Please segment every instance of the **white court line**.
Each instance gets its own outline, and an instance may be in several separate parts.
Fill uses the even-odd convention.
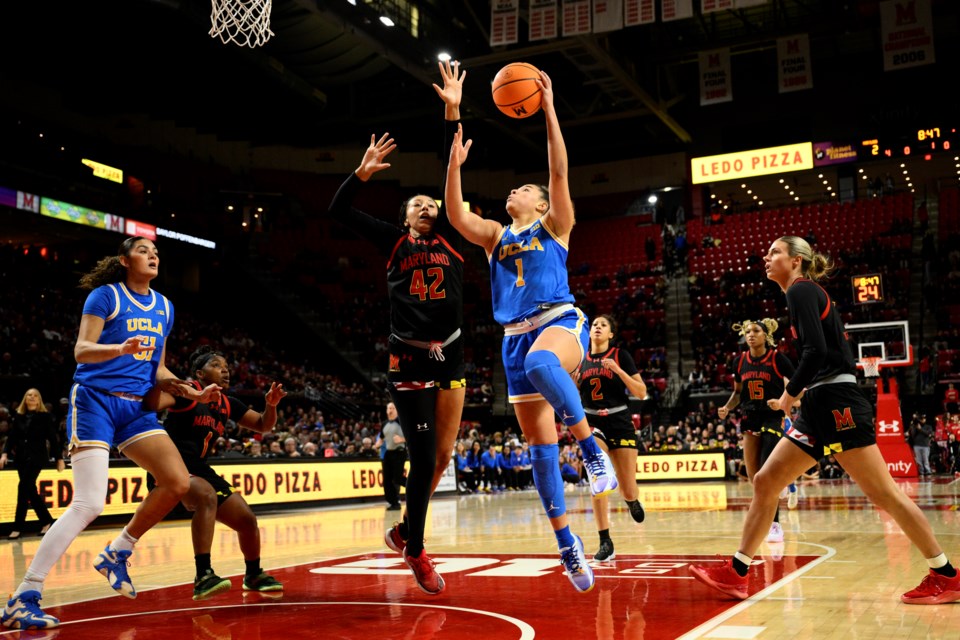
[[[535,632],[532,626],[521,620],[508,616],[488,611],[458,607],[439,605],[429,605],[410,603],[386,602],[346,602],[332,601],[330,602],[291,602],[273,603],[259,602],[256,606],[323,606],[327,605],[340,607],[346,605],[361,606],[394,607],[410,607],[428,609],[438,609],[472,613],[500,619],[516,626],[520,632],[520,640],[533,640]],[[219,606],[204,606],[121,614],[61,622],[60,628],[70,625],[139,616],[189,612],[216,609],[246,608],[250,605],[221,605]],[[29,630],[24,632],[18,629],[0,633],[0,636],[16,633],[30,634]]]
[[[715,628],[725,621],[742,612],[781,588],[790,583],[835,555],[836,549],[823,545],[812,543],[802,543],[810,546],[817,547],[826,551],[825,555],[821,556],[808,564],[757,593],[681,636],[676,640],[691,640],[702,637],[704,633]]]

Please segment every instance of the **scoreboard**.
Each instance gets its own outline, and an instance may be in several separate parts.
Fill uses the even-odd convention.
[[[873,138],[862,140],[860,146],[859,159],[864,160],[900,157],[921,156],[934,153],[954,151],[960,148],[960,137],[956,128],[952,127],[931,127],[916,129],[905,135]]]

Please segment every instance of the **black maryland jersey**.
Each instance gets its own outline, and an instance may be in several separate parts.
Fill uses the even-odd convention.
[[[364,183],[352,172],[338,190],[329,208],[329,215],[355,230],[374,244],[387,259],[387,282],[391,311],[391,331],[401,338],[428,342],[445,340],[462,326],[463,261],[461,248],[462,239],[442,212],[435,221],[432,235],[414,238],[404,229],[376,218],[350,205]],[[447,157],[457,122],[445,121],[445,134],[447,141]]]
[[[425,341],[443,341],[460,328],[462,321],[463,272],[464,262],[460,253],[440,234],[415,238],[407,233],[397,241],[387,263],[387,285],[391,308],[391,331],[401,338]]]
[[[811,383],[842,374],[856,374],[855,360],[838,310],[824,289],[810,279],[800,278],[787,289],[786,294],[792,335],[795,339],[799,360],[795,374],[790,379],[788,390],[795,397]]]
[[[749,351],[742,353],[734,374],[735,381],[741,384],[740,403],[744,415],[761,418],[767,414],[782,414],[769,408],[766,401],[779,399],[784,391],[784,377],[790,379],[794,374],[794,367],[788,358],[778,351],[768,349],[764,355],[757,359],[752,358]]]
[[[175,406],[170,409],[163,425],[186,463],[205,459],[218,438],[224,435],[225,425],[228,418],[238,423],[249,408],[238,399],[221,394],[219,402],[211,403],[199,403],[178,397]],[[200,390],[200,386],[195,380],[193,384]]]
[[[638,373],[635,363],[629,353],[622,351],[618,348],[611,348],[603,353],[591,353],[587,355],[581,369],[580,388],[582,404],[586,408],[600,410],[625,405],[628,401],[628,391],[622,380],[611,370],[603,367],[602,360],[607,359],[612,359],[619,364],[620,368],[631,377]]]

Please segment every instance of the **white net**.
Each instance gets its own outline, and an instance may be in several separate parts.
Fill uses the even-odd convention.
[[[879,369],[882,358],[880,357],[865,357],[861,363],[862,365],[865,377],[879,377]]]
[[[272,0],[211,0],[212,5],[210,37],[220,37],[223,43],[233,42],[238,45],[253,48],[261,46],[267,42],[274,34],[270,29],[270,17],[272,6]]]

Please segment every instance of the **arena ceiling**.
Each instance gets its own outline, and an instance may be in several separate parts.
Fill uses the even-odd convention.
[[[493,168],[542,165],[545,146],[542,118],[514,121],[497,112],[490,98],[489,81],[504,63],[523,59],[548,71],[554,79],[559,113],[575,165],[676,151],[702,155],[814,139],[852,139],[953,118],[960,112],[951,87],[957,56],[959,2],[933,0],[937,64],[884,74],[882,69],[878,0],[769,0],[765,5],[592,35],[529,44],[525,36],[527,1],[521,1],[520,44],[493,48],[489,44],[490,2],[431,0],[416,2],[419,38],[399,25],[388,29],[377,20],[381,10],[411,3],[334,0],[273,0],[271,27],[275,34],[265,46],[251,51],[209,37],[210,5],[206,0],[34,0],[5,7],[6,34],[0,42],[0,107],[11,113],[80,126],[120,143],[136,129],[163,124],[164,135],[213,135],[219,140],[316,149],[358,144],[374,132],[388,130],[409,149],[436,150],[440,103],[429,84],[438,80],[435,55],[443,49],[458,58],[469,72],[463,111],[468,132],[476,141],[473,164]],[[797,33],[810,34],[815,89],[779,95],[776,84],[776,38]],[[699,106],[698,52],[727,46],[731,48],[734,102],[707,107]]]

